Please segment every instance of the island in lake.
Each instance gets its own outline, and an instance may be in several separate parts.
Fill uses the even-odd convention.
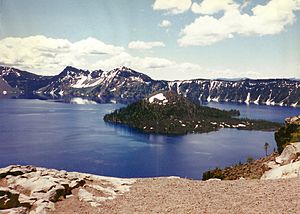
[[[246,130],[268,130],[273,131],[280,127],[280,123],[271,122],[263,120],[253,120],[245,118],[237,118],[241,113],[237,110],[233,110],[227,111],[199,105],[190,101],[182,95],[179,95],[171,91],[166,91],[164,92],[160,92],[120,109],[118,109],[111,113],[104,116],[104,121],[116,124],[122,124],[142,131],[146,133],[171,134],[203,133],[219,130],[221,128],[234,128]]]

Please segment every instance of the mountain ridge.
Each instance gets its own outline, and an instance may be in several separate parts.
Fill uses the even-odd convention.
[[[126,104],[134,102],[158,91],[169,90],[182,94],[192,101],[197,103],[210,102],[224,102],[243,103],[250,104],[250,103],[259,104],[300,107],[300,81],[293,79],[271,78],[273,79],[251,79],[247,78],[238,80],[206,79],[176,80],[172,81],[160,80],[155,80],[145,74],[123,66],[109,71],[97,70],[92,71],[80,69],[71,66],[67,66],[64,70],[57,75],[51,76],[43,76],[34,74],[14,68],[0,66],[0,74],[13,88],[17,87],[23,89],[23,98],[67,99],[74,97],[80,97],[90,99],[99,103],[121,103]]]

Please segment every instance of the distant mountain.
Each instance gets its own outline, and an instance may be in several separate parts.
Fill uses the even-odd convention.
[[[68,66],[60,74],[50,77],[37,75],[24,71],[13,68],[4,67],[0,67],[0,75],[14,88],[18,88],[22,91],[21,96],[26,98],[37,97],[48,99],[70,99],[74,97],[80,97],[102,103],[122,103],[126,104],[135,102],[155,92],[171,90],[186,97],[190,100],[196,103],[209,102],[232,102],[237,103],[275,105],[300,107],[300,81],[293,79],[269,79],[255,80],[251,79],[229,80],[217,80],[199,79],[179,81],[154,80],[146,75],[125,67],[121,67],[110,71],[97,70],[93,71],[83,70]]]
[[[245,119],[240,119],[233,117],[239,115],[239,111],[235,110],[227,111],[198,105],[190,101],[182,95],[179,95],[175,92],[167,91],[169,92],[161,92],[124,107],[104,116],[104,121],[113,123],[114,124],[123,124],[147,133],[172,134],[201,133],[206,132],[215,131],[221,128],[234,128],[250,130],[273,130],[279,127],[279,124],[271,122]]]
[[[273,105],[288,106],[300,106],[300,81],[285,79],[265,79],[259,80],[244,79],[235,81],[219,80],[194,80],[174,82],[169,83],[172,90],[176,90],[180,93],[185,94],[190,100],[202,102],[206,101],[244,103],[248,104],[252,103],[257,104]]]
[[[139,73],[131,69],[124,67],[119,68],[109,71],[96,70],[91,72],[70,67],[66,67],[60,74],[52,78],[51,83],[35,92],[41,96],[52,98],[59,98],[80,97],[89,98],[99,103],[130,103],[143,98],[149,94],[167,87],[167,83],[164,81],[157,81],[153,80],[145,74]]]
[[[49,84],[52,77],[46,76],[42,76],[38,75],[25,71],[10,67],[6,67],[0,66],[0,77],[1,77],[17,92],[12,96],[16,96],[20,98],[39,98],[39,96],[35,95],[35,91],[42,87],[43,87]]]

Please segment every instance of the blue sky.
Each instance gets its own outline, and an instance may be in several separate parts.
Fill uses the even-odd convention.
[[[112,1],[96,0],[28,0],[24,1],[14,0],[0,0],[0,63],[5,65],[14,66],[41,74],[57,74],[68,64],[81,68],[93,70],[98,69],[107,70],[124,65],[145,73],[156,79],[224,78],[237,78],[242,77],[259,78],[292,77],[300,78],[300,0],[273,0],[269,1],[257,0],[192,0],[116,0]]]

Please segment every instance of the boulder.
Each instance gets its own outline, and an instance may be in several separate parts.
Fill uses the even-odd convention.
[[[280,166],[278,167],[265,172],[261,178],[263,180],[274,179],[291,178],[295,178],[300,176],[300,161],[296,161],[298,162],[291,163],[283,166]]]
[[[300,142],[296,142],[298,143],[292,143],[286,146],[282,152],[281,155],[275,158],[275,161],[272,161],[266,164],[270,169],[270,170],[265,172],[261,178],[263,180],[270,179],[291,178],[299,177],[300,175]]]
[[[71,190],[73,190],[74,189],[82,186],[87,182],[83,179],[77,179],[79,180],[75,180],[71,181],[70,186]]]
[[[3,178],[7,176],[10,169],[10,167],[4,167],[6,168],[1,168],[0,171],[0,178]]]
[[[19,200],[20,206],[28,208],[31,208],[33,205],[37,200],[36,198],[27,196],[23,194],[20,194],[19,196]]]
[[[285,123],[288,124],[294,123],[300,120],[300,115],[296,116],[293,116],[285,119]]]
[[[33,209],[28,213],[31,214],[46,214],[48,210],[49,211],[53,211],[55,210],[55,206],[53,202],[48,201],[48,200],[41,199],[37,201],[34,204]]]
[[[298,143],[293,143],[286,146],[280,156],[278,156],[275,160],[276,163],[281,165],[285,165],[296,161],[299,159],[300,155],[300,142],[296,142]]]
[[[71,195],[72,197],[72,190],[80,187],[78,194],[79,200],[88,202],[93,206],[99,206],[104,200],[110,200],[123,193],[129,191],[130,185],[136,181],[133,179],[126,179],[106,177],[74,172],[67,172],[63,170],[48,169],[28,166],[10,166],[5,168],[0,169],[0,174],[1,178],[5,178],[8,188],[0,188],[0,209],[4,209],[6,213],[20,213],[24,212],[32,214],[48,213],[50,211],[54,211],[55,209],[54,203]],[[85,183],[93,180],[93,185]],[[90,192],[85,188],[94,189]],[[1,210],[0,213],[4,213]]]
[[[45,197],[43,198],[45,198],[52,202],[56,202],[61,199],[64,198],[65,198],[66,194],[66,190],[64,186],[60,185],[57,185],[57,186],[53,188],[48,192],[47,193]]]
[[[37,171],[36,170],[36,168],[31,166],[24,166],[16,165],[12,165],[5,168],[1,168],[0,171],[0,178],[4,178],[9,175],[15,176],[22,175],[28,173]]]
[[[19,193],[17,191],[9,189],[10,188],[0,187],[0,209],[7,209],[14,208],[19,206]]]
[[[9,179],[8,182],[10,184],[12,183],[17,186],[20,186],[24,188],[25,189],[30,190],[32,194],[35,193],[45,193],[49,191],[50,189],[54,188],[57,184],[50,178],[45,177],[47,176],[40,177],[36,176],[38,177],[26,178],[15,178],[14,177],[13,182]]]

